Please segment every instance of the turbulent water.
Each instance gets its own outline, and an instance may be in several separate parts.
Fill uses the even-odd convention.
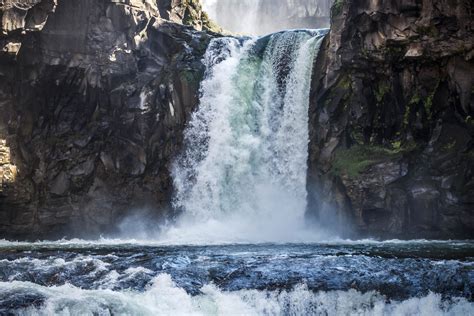
[[[164,238],[186,242],[198,240],[212,242],[235,242],[308,241],[316,238],[314,228],[310,234],[304,227],[304,215],[306,208],[306,180],[308,149],[308,111],[310,84],[314,59],[326,31],[299,30],[282,32],[256,39],[220,38],[212,41],[205,56],[207,71],[201,90],[202,94],[198,111],[194,114],[185,133],[185,151],[176,164],[173,173],[176,192],[175,206],[183,211],[184,215],[177,226],[167,231]]]
[[[39,315],[428,315],[473,315],[474,267],[474,244],[470,242],[431,242],[425,241],[403,242],[396,241],[381,243],[371,241],[281,245],[167,246],[158,244],[104,240],[96,242],[68,241],[33,243],[0,242],[0,314]]]
[[[177,161],[173,173],[176,195],[174,203],[182,215],[173,225],[165,227],[155,241],[138,242],[117,240],[36,242],[32,243],[0,241],[0,315],[445,315],[474,315],[474,243],[457,241],[446,242],[424,241],[401,242],[349,241],[320,242],[324,235],[319,228],[305,226],[309,88],[312,68],[324,31],[299,30],[279,33],[260,38],[222,38],[212,41],[205,57],[207,70],[201,91],[201,102],[185,133],[185,151]]]

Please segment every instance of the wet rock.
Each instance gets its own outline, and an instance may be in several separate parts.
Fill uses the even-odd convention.
[[[72,169],[69,173],[70,174],[74,176],[87,176],[91,174],[94,170],[94,158],[89,158],[88,160],[78,165]]]
[[[67,194],[67,193],[69,189],[70,182],[68,177],[66,173],[65,172],[61,172],[53,181],[51,186],[50,191],[52,194],[61,195]]]
[[[396,238],[472,238],[474,233],[472,205],[472,176],[474,169],[474,133],[472,88],[474,84],[474,63],[472,58],[473,42],[471,7],[465,2],[419,1],[404,0],[395,2],[351,1],[337,1],[332,10],[331,31],[324,42],[315,66],[310,109],[310,153],[308,178],[309,212],[318,217],[321,210],[318,199],[325,198],[333,211],[343,212],[344,223],[351,222],[360,235]],[[322,188],[331,188],[331,193]]]
[[[121,220],[135,210],[146,207],[155,218],[163,217],[170,207],[172,188],[169,172],[172,157],[179,152],[185,122],[197,104],[199,83],[205,69],[201,61],[208,43],[214,35],[198,30],[210,28],[198,2],[167,1],[63,0],[58,2],[51,0],[11,1],[7,0],[0,3],[2,19],[1,45],[9,45],[10,50],[0,54],[0,139],[8,139],[11,155],[8,159],[0,145],[0,179],[8,178],[0,190],[0,213],[11,220],[0,225],[0,237],[5,238],[49,238],[80,235],[90,237],[113,230]],[[3,166],[7,159],[9,164],[17,169],[17,175],[14,180]]]

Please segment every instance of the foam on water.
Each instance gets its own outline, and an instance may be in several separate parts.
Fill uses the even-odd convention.
[[[467,315],[473,312],[474,304],[462,298],[454,298],[448,301],[443,301],[440,295],[431,293],[427,296],[400,301],[389,301],[383,296],[375,292],[361,293],[355,290],[312,293],[304,284],[287,291],[270,291],[244,290],[232,292],[222,291],[212,284],[206,285],[201,289],[201,294],[196,296],[189,295],[184,289],[178,287],[168,274],[160,274],[150,284],[144,292],[102,290],[84,290],[67,284],[61,286],[47,287],[27,282],[0,282],[0,298],[16,295],[28,295],[37,297],[35,306],[15,309],[15,313],[21,315],[159,315],[324,315]]]
[[[333,315],[348,314],[371,315],[434,315],[449,314],[468,315],[474,312],[473,302],[468,302],[473,293],[472,242],[435,242],[419,241],[378,243],[374,242],[357,243],[347,242],[325,244],[189,246],[159,246],[150,242],[103,240],[96,242],[75,240],[69,241],[27,243],[2,242],[0,248],[0,314],[41,315],[166,315],[170,314],[181,315],[295,315],[312,314]]]
[[[78,248],[101,247],[115,246],[120,247],[143,246],[155,246],[198,245],[218,245],[249,244],[243,237],[240,243],[238,239],[207,240],[208,235],[203,234],[203,238],[192,240],[188,237],[166,240],[168,239],[131,239],[109,238],[100,238],[96,240],[75,239],[49,240],[31,242],[15,241],[0,239],[0,249],[5,248],[33,248],[49,247],[53,248],[66,249],[70,247]],[[297,244],[320,245],[412,245],[448,245],[453,247],[457,246],[470,245],[473,241],[465,240],[428,240],[424,239],[408,240],[393,239],[389,240],[363,239],[356,240],[335,237],[331,238],[322,238],[315,242],[308,239],[301,242],[283,240],[274,244]],[[315,237],[314,233],[308,231],[308,237]],[[256,244],[267,243],[266,242],[254,242],[251,244]],[[173,230],[173,227],[168,227],[167,230]],[[180,229],[176,228],[176,235]],[[197,236],[193,232],[190,236]],[[220,221],[215,224],[220,226]]]

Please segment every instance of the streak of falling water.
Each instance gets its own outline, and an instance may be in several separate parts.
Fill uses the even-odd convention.
[[[333,0],[201,0],[204,9],[212,19],[225,29],[235,33],[257,35],[266,34],[286,29],[328,27],[329,23],[330,10]]]
[[[174,204],[184,212],[180,225],[168,231],[168,238],[213,239],[222,237],[226,241],[275,241],[308,240],[304,227],[304,215],[306,207],[306,180],[308,149],[308,105],[313,62],[322,40],[323,31],[300,30],[280,32],[263,38],[241,40],[233,38],[222,38],[213,40],[208,49],[205,58],[207,69],[206,77],[201,86],[200,108],[193,115],[185,134],[185,150],[174,167],[173,174],[176,193]]]

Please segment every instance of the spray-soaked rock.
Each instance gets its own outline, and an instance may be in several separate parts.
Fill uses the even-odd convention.
[[[473,147],[474,126],[472,119],[474,108],[472,89],[474,85],[472,14],[472,6],[466,2],[420,1],[375,2],[371,1],[336,1],[332,9],[332,25],[315,68],[310,111],[310,169],[309,174],[310,212],[322,221],[329,220],[339,223],[341,231],[347,231],[347,222],[355,223],[355,230],[369,236],[401,237],[472,238],[474,230],[474,215],[472,211],[474,162]]]
[[[196,106],[199,83],[203,72],[201,60],[211,36],[183,24],[190,24],[199,29],[207,28],[207,21],[198,4],[172,1],[113,1],[38,0],[34,1],[5,1],[1,3],[2,25],[1,44],[4,48],[0,55],[0,125],[1,153],[8,150],[9,156],[0,154],[0,169],[2,185],[0,201],[0,237],[30,237],[37,238],[107,232],[129,212],[138,209],[148,209],[153,217],[164,216],[171,200],[170,160],[180,149],[183,127],[187,117]],[[12,169],[18,170],[17,176],[10,175]]]

